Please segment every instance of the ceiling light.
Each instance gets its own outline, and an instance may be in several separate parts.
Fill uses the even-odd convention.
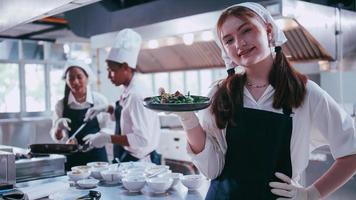
[[[150,49],[154,49],[159,47],[158,41],[156,40],[152,40],[148,41],[148,46]]]
[[[194,34],[192,33],[187,33],[189,34],[184,34],[183,37],[183,41],[185,45],[190,45],[194,43]]]
[[[205,41],[210,41],[214,39],[213,34],[211,31],[204,31],[201,36],[202,36],[202,40]]]

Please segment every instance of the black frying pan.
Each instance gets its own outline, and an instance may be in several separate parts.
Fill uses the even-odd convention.
[[[86,150],[83,149],[85,148],[81,146],[76,144],[56,144],[53,143],[49,144],[34,144],[30,145],[30,147],[31,153],[38,154],[70,154],[78,152],[83,152],[85,151],[89,148],[86,148]]]

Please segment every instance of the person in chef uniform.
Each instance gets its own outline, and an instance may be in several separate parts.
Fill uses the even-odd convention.
[[[151,161],[157,164],[161,163],[161,156],[155,151],[158,145],[160,136],[160,125],[157,113],[144,108],[143,103],[143,99],[151,94],[136,72],[136,67],[142,39],[140,35],[131,29],[123,29],[118,33],[114,47],[111,50],[106,61],[108,68],[108,77],[115,86],[123,86],[124,90],[119,99],[114,105],[94,107],[88,110],[86,115],[86,119],[91,119],[99,113],[104,112],[108,112],[112,115],[116,122],[116,126],[115,135],[103,134],[98,134],[88,135],[84,140],[93,146],[99,148],[110,142],[114,143],[114,149],[113,156],[122,162],[143,160],[141,161]]]
[[[63,77],[66,81],[64,94],[64,98],[61,99],[56,103],[53,122],[53,126],[50,132],[51,137],[55,142],[62,143],[77,143],[80,145],[84,145],[83,137],[92,133],[103,134],[112,132],[114,128],[114,123],[110,120],[111,116],[107,113],[102,113],[87,122],[86,126],[76,135],[74,139],[68,140],[84,122],[85,115],[88,109],[94,106],[103,105],[107,106],[108,104],[107,99],[102,95],[91,90],[89,83],[95,80],[93,72],[87,64],[78,60],[71,60],[66,62]],[[67,161],[65,164],[65,170],[70,170],[72,166],[84,165],[89,162],[100,161],[108,161],[105,147],[101,148],[95,149],[84,153],[75,153],[67,156]]]
[[[267,200],[283,199],[304,200],[315,200],[324,198],[343,185],[355,173],[356,165],[356,141],[355,126],[350,116],[323,90],[315,83],[291,67],[281,47],[283,43],[287,40],[284,34],[276,25],[268,11],[258,3],[242,3],[226,8],[218,19],[216,31],[218,41],[227,69],[227,78],[215,84],[210,91],[211,103],[210,107],[200,112],[198,118],[193,112],[177,113],[187,134],[187,149],[194,163],[203,174],[212,180],[206,198],[208,200],[218,199]],[[299,184],[301,175],[308,165],[309,153],[317,147],[328,144],[335,161],[328,171],[324,174],[310,186],[303,186]]]

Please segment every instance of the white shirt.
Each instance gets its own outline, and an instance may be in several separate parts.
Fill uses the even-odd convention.
[[[68,97],[68,104],[69,108],[74,109],[83,109],[90,108],[92,103],[94,106],[106,104],[107,106],[108,102],[107,99],[102,95],[96,92],[92,92],[89,87],[87,87],[87,91],[86,100],[82,103],[77,102],[71,92],[70,93]],[[99,121],[100,132],[111,134],[114,132],[114,126],[115,124],[111,119],[110,113],[102,112],[97,115],[98,123]],[[55,110],[53,118],[53,126],[51,132],[51,136],[54,141],[57,141],[54,136],[55,131],[54,128],[55,122],[60,118],[62,118],[63,114],[63,102],[63,98],[57,102],[55,106]],[[62,141],[65,141],[66,138],[63,138]]]
[[[148,93],[149,90],[146,88],[145,83],[140,80],[138,75],[135,74],[129,84],[124,90],[119,100],[122,107],[120,124],[121,132],[127,136],[128,142],[130,146],[123,147],[128,151],[134,156],[140,159],[144,158],[150,153],[154,150],[156,150],[159,142],[160,132],[160,127],[159,118],[156,112],[148,109],[143,106],[143,99],[151,94]]]
[[[290,146],[292,170],[292,177],[295,181],[299,181],[300,175],[308,165],[310,152],[319,147],[325,145],[329,145],[332,154],[335,159],[356,153],[356,141],[355,126],[351,117],[323,90],[315,83],[309,80],[306,87],[307,92],[302,106],[293,110],[293,127]],[[218,129],[215,123],[215,120],[209,108],[199,112],[199,118],[203,129],[207,134],[205,146],[204,150],[198,154],[194,154],[187,144],[188,152],[191,156],[194,163],[204,175],[212,179],[218,177],[223,169],[225,161],[225,155],[227,148],[226,137],[226,129]],[[277,110],[272,107],[273,99],[274,89],[270,84],[257,103],[248,90],[244,87],[244,107],[282,113],[282,109]],[[213,95],[217,88],[216,85],[211,91],[209,96]]]

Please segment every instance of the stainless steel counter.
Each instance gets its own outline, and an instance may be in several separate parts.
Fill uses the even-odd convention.
[[[126,190],[122,185],[123,184],[111,185],[99,184],[99,186],[90,190],[96,190],[101,192],[101,200],[110,200],[114,199],[118,200],[123,199],[128,200],[157,199],[157,200],[161,199],[178,200],[204,200],[211,181],[205,180],[203,184],[198,190],[194,191],[188,191],[188,189],[180,183],[173,188],[169,190],[163,194],[156,194],[150,191],[147,185],[142,189],[140,193],[131,193]],[[38,186],[40,184],[45,185],[43,184],[49,183],[55,181],[68,181],[68,176],[60,176],[60,177],[44,179],[20,183],[16,184],[16,187]],[[65,191],[75,190],[88,191],[89,189],[86,190],[77,188],[71,185],[71,188]],[[46,200],[50,198],[43,198],[40,200]]]
[[[58,155],[52,154],[53,155],[42,157],[38,157],[27,159],[22,159],[18,160],[15,162],[16,166],[16,180],[19,182],[33,180],[41,178],[45,178],[59,176],[64,175],[65,173],[64,165],[66,160],[66,157],[62,155]]]

